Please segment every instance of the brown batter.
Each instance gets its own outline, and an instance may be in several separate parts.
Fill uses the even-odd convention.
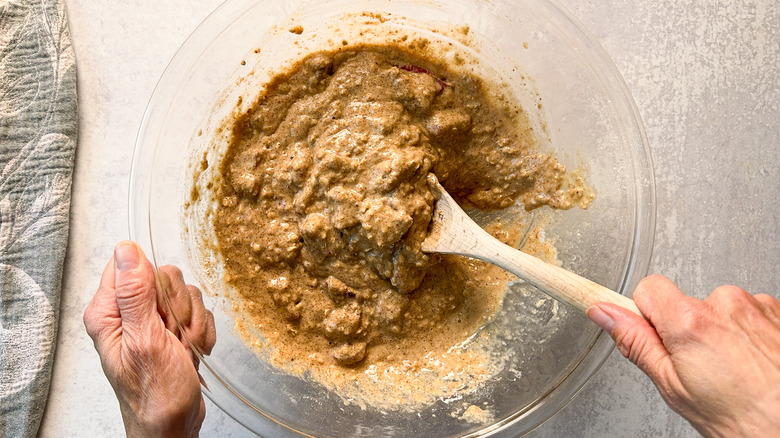
[[[460,203],[485,210],[504,209],[520,200],[527,210],[547,204],[555,209],[587,204],[592,196],[578,184],[565,184],[565,169],[555,159],[535,151],[534,137],[522,108],[506,111],[506,101],[499,107],[480,78],[451,71],[445,65],[417,57],[398,47],[370,47],[310,55],[287,73],[276,77],[249,111],[235,120],[230,147],[222,164],[221,201],[214,225],[228,280],[243,300],[239,304],[284,362],[300,364],[305,369],[340,368],[342,373],[361,372],[376,366],[414,366],[423,356],[443,353],[472,334],[489,319],[500,303],[507,278],[498,268],[465,258],[426,254],[421,251],[435,201],[425,177],[432,172]],[[494,234],[516,245],[517,237],[507,228]]]

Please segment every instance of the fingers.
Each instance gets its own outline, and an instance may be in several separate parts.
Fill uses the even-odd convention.
[[[758,319],[764,319],[765,315],[762,309],[762,304],[746,291],[738,287],[730,285],[724,285],[717,288],[704,300],[715,313],[725,320],[732,321],[741,327],[746,330],[750,330]]]
[[[715,289],[705,300],[715,312],[717,312],[723,317],[737,320],[743,327],[748,328],[759,314],[770,320],[774,324],[780,324],[780,301],[771,296],[763,294],[752,295],[748,292],[736,286],[728,285],[724,285]]]
[[[668,325],[669,314],[666,310],[671,306],[673,306],[685,296],[673,282],[664,276],[656,275],[651,275],[641,280],[633,294],[633,299],[642,312],[655,327]]]
[[[754,296],[755,300],[760,303],[761,310],[767,318],[775,324],[780,329],[780,301],[776,298],[769,295],[763,294],[758,294]]]
[[[174,334],[178,339],[179,333],[178,326],[176,323],[173,313],[166,297],[168,295],[166,291],[171,290],[171,282],[170,278],[162,269],[158,269],[158,278],[160,285],[157,291],[158,312],[164,323],[167,330]]]
[[[587,315],[610,334],[622,354],[646,373],[654,381],[666,380],[673,370],[669,354],[657,332],[645,319],[626,309],[610,303],[598,303],[587,308]]]
[[[670,280],[662,276],[649,276],[641,281],[635,290],[633,298],[646,320],[630,311],[610,303],[598,303],[590,307],[587,312],[588,316],[602,328],[607,328],[621,353],[635,364],[652,379],[661,392],[667,399],[679,389],[680,384],[674,368],[668,342],[664,334],[673,331],[675,317],[668,312],[670,308],[676,309],[680,307],[680,302],[687,298]]]
[[[736,286],[724,285],[715,289],[705,301],[720,318],[722,332],[738,333],[739,338],[746,338],[765,355],[776,363],[780,364],[780,318],[776,316],[777,309],[780,305],[777,300],[766,295],[753,296],[746,291]]]
[[[178,318],[190,340],[202,354],[209,354],[215,343],[216,337],[213,314],[205,308],[201,293],[196,287],[186,285],[181,271],[173,266],[163,266],[158,272],[160,283],[168,298],[166,302],[161,291],[157,291],[153,267],[141,250],[134,242],[124,241],[115,246],[114,256],[104,270],[100,286],[94,298],[85,311],[84,320],[87,331],[99,348],[105,333],[115,333],[118,337],[123,332],[133,337],[143,338],[144,332],[154,324],[164,323],[165,327],[176,337],[183,341],[174,315]]]
[[[653,326],[669,352],[673,355],[677,350],[686,348],[690,343],[699,341],[698,337],[712,321],[712,312],[703,302],[695,298],[686,296],[671,280],[662,276],[654,275],[643,279],[636,288],[633,297],[637,305]]]
[[[115,283],[114,288],[116,295],[117,304],[122,320],[122,324],[125,334],[140,334],[145,331],[159,320],[157,309],[157,299],[154,272],[151,264],[137,245],[130,241],[123,241],[116,245],[114,253],[114,275]]]
[[[178,337],[180,333],[174,315],[181,325],[186,327],[191,324],[192,312],[192,299],[183,278],[182,272],[174,266],[168,265],[161,267],[158,271],[158,275],[162,289],[158,294],[158,302],[161,303],[160,313],[164,320],[169,331]],[[163,292],[167,297],[167,302],[163,296]]]
[[[210,354],[216,340],[216,334],[213,314],[205,308],[200,290],[196,286],[189,285],[188,288],[192,301],[192,323],[188,334],[191,340],[198,348],[201,353],[206,355]]]
[[[205,308],[200,290],[196,287],[185,283],[181,270],[173,266],[164,266],[158,271],[161,283],[167,294],[172,310],[166,305],[161,313],[166,321],[166,326],[189,348],[184,337],[180,335],[179,328],[174,321],[173,314],[177,317],[186,334],[187,338],[201,354],[209,355],[216,341],[216,337],[213,314]],[[197,363],[196,358],[193,353],[193,362]]]

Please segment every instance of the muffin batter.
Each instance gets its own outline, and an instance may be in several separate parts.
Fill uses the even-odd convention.
[[[425,177],[432,172],[461,205],[487,210],[504,209],[520,201],[527,210],[546,205],[555,208],[586,207],[592,196],[580,183],[566,178],[564,167],[553,158],[535,151],[534,137],[523,110],[492,95],[480,78],[450,70],[444,65],[418,57],[398,47],[370,46],[351,50],[316,53],[305,58],[287,73],[277,76],[249,110],[234,121],[231,144],[221,166],[220,199],[214,225],[228,280],[243,300],[235,304],[261,332],[281,363],[294,363],[322,379],[384,369],[419,368],[421,359],[443,354],[472,335],[489,319],[499,304],[508,278],[500,269],[462,257],[423,254],[420,248],[431,219],[434,199]],[[517,227],[493,225],[494,234],[511,244],[517,244]]]

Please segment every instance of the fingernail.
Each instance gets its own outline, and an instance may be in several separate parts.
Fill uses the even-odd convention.
[[[611,334],[614,326],[614,320],[606,313],[597,306],[592,306],[588,308],[586,313],[589,318],[598,325],[598,326],[609,334]]]
[[[115,248],[114,256],[117,267],[120,271],[126,271],[136,269],[139,265],[139,255],[137,246],[133,242],[123,241],[118,244]]]

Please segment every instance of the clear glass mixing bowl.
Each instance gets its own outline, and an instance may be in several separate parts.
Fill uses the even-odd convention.
[[[346,12],[371,11],[424,22],[468,26],[470,34],[486,43],[480,55],[490,59],[522,95],[517,96],[542,132],[539,143],[570,167],[583,166],[598,197],[589,209],[560,212],[545,233],[554,238],[563,266],[628,296],[647,269],[651,254],[655,216],[653,175],[648,145],[636,107],[616,68],[594,38],[562,7],[550,0],[362,0],[283,1],[228,0],[197,28],[171,61],[151,98],[138,135],[130,185],[130,233],[152,256],[156,265],[173,264],[181,268],[187,280],[207,291],[204,302],[215,312],[218,341],[211,355],[202,357],[203,392],[232,417],[262,436],[390,437],[517,436],[532,430],[570,401],[602,364],[613,348],[612,342],[582,315],[519,283],[510,287],[501,310],[488,329],[500,344],[505,366],[485,387],[461,400],[440,401],[418,412],[380,411],[344,404],[341,398],[318,385],[276,369],[257,357],[236,335],[228,304],[213,291],[221,286],[219,277],[203,271],[188,250],[182,208],[191,191],[191,158],[203,155],[204,141],[198,135],[228,88],[252,94],[251,81],[236,80],[250,68],[262,70],[274,57],[263,54],[266,47],[291,45],[294,34],[270,42],[263,36],[275,27],[298,23],[308,32]],[[458,408],[472,404],[489,409],[494,418],[485,424],[459,419]]]

